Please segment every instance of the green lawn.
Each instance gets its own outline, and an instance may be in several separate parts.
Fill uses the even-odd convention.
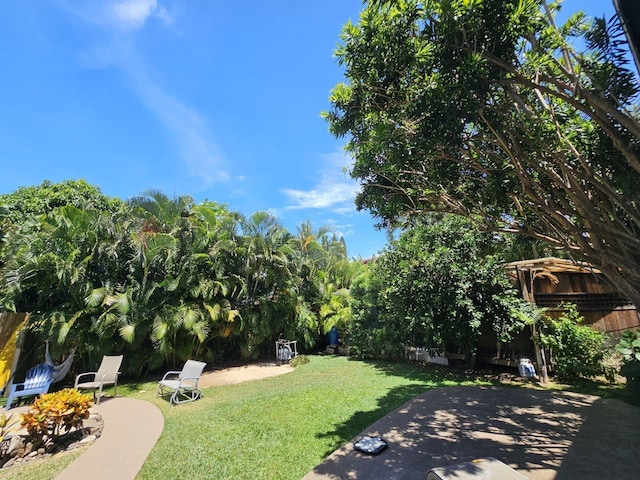
[[[159,407],[165,418],[164,431],[139,474],[138,479],[155,479],[178,478],[182,480],[207,478],[226,479],[299,479],[318,464],[329,454],[378,419],[427,389],[441,386],[485,384],[490,382],[456,375],[445,368],[383,362],[366,362],[338,356],[310,356],[311,361],[282,376],[232,385],[204,389],[202,400],[170,408],[166,400],[154,398],[157,382],[119,385],[118,394],[148,400]],[[62,460],[54,458],[22,478],[52,479],[59,470],[55,465]],[[9,477],[0,470],[0,479],[19,477]]]
[[[139,474],[139,479],[186,478],[271,479],[299,479],[319,463],[330,453],[372,423],[426,389],[437,386],[459,384],[459,380],[450,374],[413,365],[399,365],[380,362],[364,362],[336,356],[312,356],[310,362],[297,367],[294,372],[277,377],[234,385],[205,389],[202,401],[170,408],[166,401],[152,399],[165,415],[165,427],[162,435]],[[144,394],[131,393],[138,398],[151,399],[155,385],[146,385]]]
[[[0,469],[0,479],[5,480],[52,480],[87,449],[89,447],[83,447],[71,452],[58,454],[53,457],[33,460],[21,466],[12,467],[5,469]]]

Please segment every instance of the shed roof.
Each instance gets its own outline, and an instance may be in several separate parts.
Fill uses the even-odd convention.
[[[583,273],[601,273],[600,271],[588,263],[554,257],[545,257],[545,258],[526,260],[511,262],[504,266],[508,269],[534,271],[562,272]]]

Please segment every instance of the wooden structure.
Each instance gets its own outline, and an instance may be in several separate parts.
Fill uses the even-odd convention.
[[[529,300],[537,306],[546,308],[549,316],[559,316],[563,311],[560,305],[565,302],[575,304],[579,312],[584,318],[584,323],[599,331],[606,332],[618,337],[625,329],[640,328],[640,318],[637,308],[629,301],[621,296],[605,279],[600,271],[587,264],[553,257],[514,262],[507,264],[507,271],[513,282],[521,291],[524,299]]]
[[[640,316],[636,307],[620,295],[605,279],[601,272],[587,264],[553,257],[521,261],[509,263],[505,267],[513,285],[517,286],[524,299],[546,310],[546,315],[558,318],[564,311],[561,304],[570,303],[576,305],[578,311],[584,318],[584,324],[611,335],[613,345],[624,330],[640,328]],[[532,331],[528,326],[509,343],[497,342],[496,334],[487,326],[478,339],[477,358],[478,362],[511,367],[518,367],[520,357],[534,360],[543,377],[546,373],[541,367],[547,363],[541,356],[542,352],[532,343]]]

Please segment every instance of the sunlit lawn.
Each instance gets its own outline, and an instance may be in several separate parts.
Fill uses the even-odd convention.
[[[165,417],[164,431],[137,477],[141,479],[162,479],[169,478],[192,479],[210,478],[223,479],[299,479],[321,462],[327,455],[352,438],[372,423],[427,389],[440,386],[469,385],[489,382],[451,373],[447,368],[383,362],[366,362],[338,356],[311,356],[309,363],[299,366],[292,372],[281,376],[238,384],[204,389],[204,397],[196,402],[169,408],[167,400],[154,398],[156,382],[119,386],[118,394],[147,400],[158,406]],[[53,478],[60,469],[55,466],[60,460],[53,458],[43,470],[30,471],[29,476],[8,477],[0,471],[0,478]]]
[[[0,469],[0,479],[5,480],[36,480],[53,479],[86,450],[89,447],[85,447],[66,453],[57,454],[53,457],[34,460],[23,465]]]
[[[165,426],[162,436],[148,458],[138,477],[144,479],[176,478],[277,479],[299,479],[324,459],[327,455],[375,421],[426,389],[437,386],[459,384],[453,375],[417,366],[355,361],[345,357],[313,356],[308,364],[298,366],[294,372],[273,378],[205,390],[201,401],[170,408],[166,401],[154,400],[165,416]],[[149,398],[154,386],[148,385],[146,394],[134,394],[140,398]]]

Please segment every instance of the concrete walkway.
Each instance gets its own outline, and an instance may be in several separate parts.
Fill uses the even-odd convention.
[[[574,393],[499,387],[450,387],[428,390],[370,426],[359,435],[382,436],[390,446],[375,457],[355,451],[352,440],[341,447],[305,476],[303,480],[399,480],[424,479],[431,468],[454,465],[485,457],[495,457],[531,480],[574,480],[601,479],[636,480],[640,471],[640,456],[637,451],[640,440],[640,408],[621,401]],[[464,471],[452,478],[469,478]],[[358,421],[357,414],[351,421]]]
[[[83,454],[57,476],[55,480],[75,480],[83,478],[94,480],[131,480],[135,478],[162,432],[164,425],[164,417],[158,408],[150,402],[124,397],[104,398],[99,405],[94,405],[92,409],[101,414],[104,422],[102,434]]]
[[[134,480],[164,428],[164,417],[158,408],[150,402],[124,397],[104,397],[100,404],[96,405],[91,408],[102,415],[104,424],[102,435],[77,459],[58,475],[55,480],[76,480],[80,478],[91,478],[91,480]],[[271,363],[260,363],[216,370],[204,373],[200,382],[201,388],[237,383],[280,375],[293,371],[293,367],[286,365],[277,366]]]

